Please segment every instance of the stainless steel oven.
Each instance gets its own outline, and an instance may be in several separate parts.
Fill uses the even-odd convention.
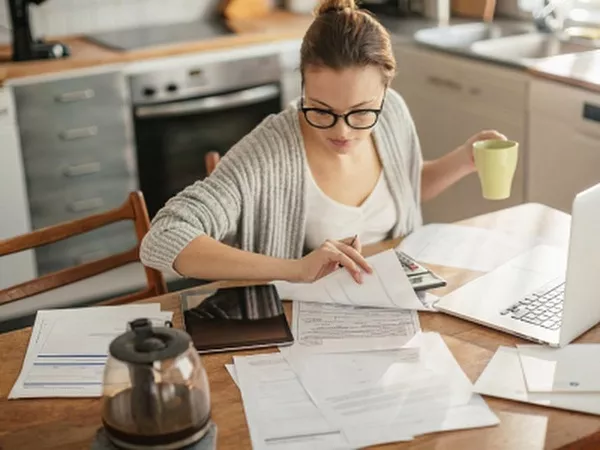
[[[279,55],[269,55],[197,65],[191,65],[134,75],[130,77],[136,140],[138,173],[141,189],[144,194],[151,218],[161,208],[168,199],[192,183],[206,176],[205,155],[209,152],[215,151],[222,155],[266,117],[281,110],[281,73]]]

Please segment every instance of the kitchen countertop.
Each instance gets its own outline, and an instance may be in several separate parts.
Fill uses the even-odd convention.
[[[197,52],[224,49],[291,39],[301,39],[312,20],[312,15],[297,15],[282,11],[274,11],[263,17],[254,19],[232,20],[227,23],[236,33],[222,37],[194,42],[188,42],[166,46],[149,48],[136,51],[124,52],[111,49],[94,43],[82,36],[68,37],[54,37],[47,40],[59,40],[69,46],[71,51],[71,56],[65,59],[55,60],[41,60],[15,63],[11,61],[11,45],[0,46],[0,84],[8,79],[59,72],[64,70],[77,69],[109,64],[114,64],[187,54]]]
[[[583,88],[592,91],[600,93],[600,50],[593,50],[593,51],[571,54],[566,54],[541,60],[528,68],[529,72],[537,76]]]
[[[10,79],[103,65],[133,62],[205,51],[227,49],[250,45],[297,39],[301,39],[313,19],[311,15],[298,15],[284,11],[276,10],[260,18],[228,21],[228,24],[236,33],[217,38],[149,48],[127,52],[111,49],[95,43],[83,36],[56,38],[70,46],[72,55],[67,59],[35,61],[14,63],[10,61],[11,49],[10,45],[0,44],[0,86],[5,80]],[[526,67],[520,67],[533,75],[600,92],[600,50],[587,52],[549,57]],[[391,34],[394,42],[416,42],[413,35],[421,29],[437,27],[437,21],[423,18],[400,18],[383,16],[378,18]],[[473,19],[452,18],[451,25],[477,21]],[[464,54],[463,56],[490,62],[487,58]],[[460,54],[460,52],[440,47],[439,51]]]

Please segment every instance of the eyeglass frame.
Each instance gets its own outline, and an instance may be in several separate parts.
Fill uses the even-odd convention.
[[[308,124],[315,128],[322,129],[329,129],[335,127],[339,119],[343,118],[346,125],[353,129],[360,130],[372,129],[377,124],[385,102],[386,95],[384,94],[379,109],[366,108],[362,108],[350,111],[344,114],[338,114],[330,110],[322,108],[308,107],[304,107],[304,92],[300,99],[300,108]],[[348,116],[349,116],[355,113],[363,113],[366,112],[370,112],[375,114],[375,121],[371,125],[364,127],[356,127],[351,125],[348,120]],[[322,113],[326,113],[334,117],[333,123],[328,126],[318,126],[314,124],[307,118],[307,113],[311,111],[317,111]]]

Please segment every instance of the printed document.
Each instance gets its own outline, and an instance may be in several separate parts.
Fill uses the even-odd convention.
[[[600,393],[596,392],[528,392],[524,374],[520,363],[519,352],[516,348],[500,346],[474,385],[475,392],[485,395],[551,407],[600,415]]]
[[[108,356],[108,349],[111,341],[127,330],[128,322],[140,318],[149,318],[154,324],[162,326],[172,319],[172,312],[160,312],[160,304],[141,304],[38,311],[20,375],[7,398],[66,397],[101,397],[104,366]]]
[[[282,348],[281,351],[305,351],[326,353],[341,352],[367,351],[398,348],[403,347],[420,329],[417,311],[380,308],[360,307],[344,305],[307,302],[293,302],[292,331],[295,342],[291,347]]]
[[[536,344],[517,345],[521,365],[529,392],[577,392],[581,393],[590,392],[600,393],[600,344],[590,343],[576,343],[560,348],[553,348]]]
[[[394,250],[390,249],[367,258],[373,269],[373,274],[363,273],[363,280],[362,284],[356,282],[347,270],[342,268],[312,283],[292,283],[281,281],[274,282],[279,294],[282,299],[300,301],[386,308],[396,308],[416,310],[423,310],[427,309],[417,296]]]
[[[538,240],[523,236],[499,231],[452,224],[437,224],[433,223],[422,226],[409,235],[400,243],[399,248],[410,256],[422,263],[461,268],[475,271],[488,272],[523,252],[539,244]]]
[[[438,333],[420,333],[406,345],[419,348],[418,356],[396,350],[351,353],[305,354],[300,357],[291,352],[286,356],[301,382],[317,406],[332,425],[340,429],[353,447],[361,447],[398,441],[410,440],[416,435],[437,431],[488,426],[498,424],[498,419],[478,395],[473,395],[471,384]]]
[[[296,375],[280,352],[249,356],[233,356],[237,383],[241,392],[253,450],[299,450],[308,448],[318,450],[350,449],[342,433],[328,422],[307,394]]]

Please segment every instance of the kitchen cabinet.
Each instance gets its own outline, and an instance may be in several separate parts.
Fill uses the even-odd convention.
[[[529,99],[530,99],[528,173],[527,191],[530,199],[570,213],[573,200],[577,193],[600,182],[600,95],[574,87],[545,80],[532,80]]]
[[[19,80],[13,85],[16,107],[16,112],[32,229],[37,229],[101,212],[122,205],[130,191],[137,189],[137,169],[128,92],[123,74],[114,70],[100,69],[96,71],[75,72],[54,77],[45,77],[35,80]],[[103,228],[36,249],[38,273],[43,274],[126,250],[136,244],[132,222],[120,222]]]
[[[11,88],[0,88],[0,218],[0,240],[9,238],[26,233],[31,230],[26,188],[20,149],[20,145],[14,111],[14,103]],[[36,277],[34,255],[32,251],[26,251],[0,258],[0,290]]]
[[[300,42],[291,45],[282,50],[280,54],[280,59],[282,74],[281,84],[282,88],[282,109],[286,108],[288,104],[301,95],[301,87],[300,56]]]
[[[446,54],[408,43],[395,43],[394,48],[398,70],[392,85],[405,99],[414,120],[425,161],[438,158],[462,144],[475,133],[487,129],[495,129],[520,143],[520,154],[518,167],[513,181],[511,198],[500,201],[491,201],[483,199],[477,174],[469,175],[432,200],[423,203],[422,208],[424,222],[450,222],[520,204],[525,200],[524,187],[524,155],[527,151],[526,130],[528,77],[522,72],[458,56]]]

